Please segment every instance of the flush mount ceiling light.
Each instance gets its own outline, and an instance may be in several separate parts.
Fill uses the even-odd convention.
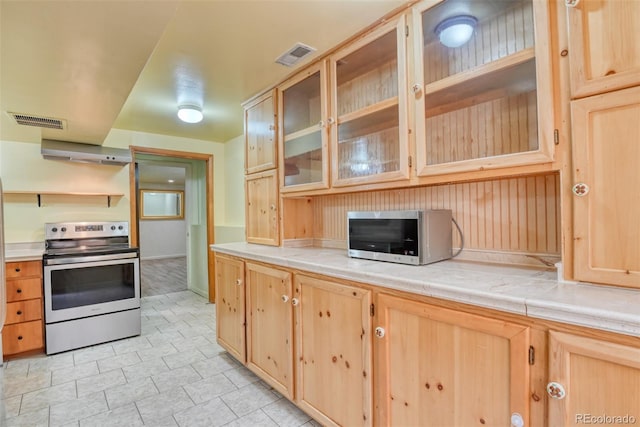
[[[203,120],[203,114],[202,110],[199,106],[191,105],[182,105],[178,107],[178,112],[177,114],[180,120],[187,123],[197,123]]]
[[[462,15],[464,16],[456,16],[445,19],[436,26],[435,31],[436,34],[443,45],[450,48],[460,47],[469,41],[473,34],[474,29],[477,23],[477,19],[472,16]]]

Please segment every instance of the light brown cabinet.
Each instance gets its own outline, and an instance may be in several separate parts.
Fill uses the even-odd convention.
[[[329,173],[328,131],[329,127],[326,62],[323,61],[310,67],[287,81],[278,87],[280,127],[280,178],[283,192],[308,190],[328,187]]]
[[[372,387],[371,322],[370,312],[371,296],[370,291],[326,279],[322,279],[296,274],[294,281],[294,307],[296,322],[296,401],[300,407],[324,425],[333,426],[372,426]]]
[[[246,218],[246,242],[277,246],[280,244],[280,232],[278,178],[276,170],[272,170],[249,175],[245,176]]]
[[[4,356],[11,356],[27,352],[41,350],[44,346],[44,336],[42,290],[42,261],[26,261],[24,262],[6,262],[6,289],[7,295],[6,320],[2,336],[3,352]]]
[[[640,112],[640,87],[637,87],[571,101],[573,144],[573,221],[574,275],[577,280],[620,285],[640,288],[640,198],[637,188],[640,183]]]
[[[412,89],[415,100],[416,158],[417,175],[429,176],[553,162],[554,112],[550,40],[551,28],[550,11],[552,2],[527,0],[514,2],[467,2],[462,9],[459,1],[447,0],[435,4],[430,0],[424,0],[413,7],[414,72],[412,76]],[[469,41],[457,47],[449,47],[440,41],[436,31],[445,21],[459,15],[470,16],[477,21]]]
[[[245,147],[245,172],[249,174],[277,168],[276,120],[275,109],[275,95],[274,91],[270,91],[244,105]]]
[[[577,98],[615,90],[640,84],[640,24],[640,1],[615,1],[593,0],[574,1],[568,0],[569,48],[572,98]]]
[[[638,395],[640,388],[640,348],[617,344],[555,331],[549,331],[549,382],[547,389],[550,396],[548,426],[569,426],[590,424],[613,425],[632,425],[640,421],[640,400]]]
[[[293,296],[292,276],[290,272],[261,265],[247,262],[245,269],[246,276],[247,352],[247,366],[288,399],[294,400],[293,339],[293,311],[291,303]]]
[[[529,425],[529,387],[530,373],[529,358],[530,336],[528,327],[495,319],[457,311],[380,293],[377,299],[377,321],[375,345],[378,424],[388,426],[466,426],[476,425],[499,426],[509,425],[512,417],[521,417],[525,425]]]
[[[216,308],[216,335],[218,343],[237,359],[244,363],[246,359],[245,306],[245,272],[244,261],[222,255],[215,254],[215,286]]]

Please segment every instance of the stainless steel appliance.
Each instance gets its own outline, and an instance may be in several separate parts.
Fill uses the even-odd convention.
[[[351,211],[347,213],[348,231],[348,253],[350,257],[417,265],[427,264],[447,259],[452,257],[452,210],[404,210],[402,211]]]
[[[129,246],[128,222],[78,222],[74,223],[45,223],[45,252],[43,256],[44,300],[45,310],[46,353],[51,354],[141,334],[139,249]]]

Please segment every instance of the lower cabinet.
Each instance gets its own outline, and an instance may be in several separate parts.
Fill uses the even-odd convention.
[[[247,366],[267,382],[275,389],[290,400],[294,400],[293,347],[293,330],[292,285],[291,272],[246,262],[246,288],[247,334]]]
[[[512,420],[520,417],[525,425],[529,425],[529,328],[524,326],[379,293],[377,301],[376,341],[375,346],[378,425],[390,426],[509,426]]]
[[[300,407],[325,426],[372,426],[372,365],[371,342],[371,291],[331,281],[295,274],[294,286],[296,329],[296,401]]]
[[[245,317],[245,296],[244,261],[237,259],[216,254],[215,259],[215,289],[216,311],[216,333],[218,343],[243,364],[246,360]]]
[[[591,424],[610,425],[632,425],[640,422],[640,348],[627,346],[555,331],[549,331],[549,382],[546,389],[549,395],[549,426],[567,426]]]

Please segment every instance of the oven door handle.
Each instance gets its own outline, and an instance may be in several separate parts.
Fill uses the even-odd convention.
[[[91,262],[95,262],[112,260],[127,259],[138,258],[138,252],[124,252],[126,253],[111,254],[88,256],[81,256],[71,257],[57,258],[45,259],[44,262],[46,266],[53,265],[58,265],[73,264]]]

